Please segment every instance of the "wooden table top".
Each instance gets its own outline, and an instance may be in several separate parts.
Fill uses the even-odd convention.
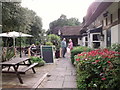
[[[20,63],[29,59],[30,58],[24,58],[26,57],[22,58],[15,58],[12,60],[7,61],[3,62],[0,63],[0,65],[15,65]]]

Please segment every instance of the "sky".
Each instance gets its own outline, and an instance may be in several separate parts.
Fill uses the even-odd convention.
[[[49,27],[49,23],[53,21],[58,19],[61,15],[62,14],[66,15],[68,19],[69,18],[74,17],[79,19],[80,22],[82,22],[84,16],[86,15],[87,9],[89,6],[94,0],[22,0],[21,6],[22,5],[24,7],[26,7],[30,9],[31,10],[35,11],[37,15],[41,17],[42,18],[43,28],[44,29],[46,29],[46,31]]]

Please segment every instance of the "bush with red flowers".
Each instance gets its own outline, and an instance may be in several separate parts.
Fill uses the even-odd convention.
[[[71,51],[71,60],[72,64],[76,64],[73,62],[75,61],[74,56],[80,53],[84,52],[88,52],[92,50],[93,49],[83,46],[76,46],[78,47],[74,47]]]
[[[76,60],[77,66],[77,72],[78,70],[77,77],[78,75],[77,84],[78,88],[91,88],[95,87],[99,89],[102,88],[113,88],[115,89],[120,88],[120,52],[113,51],[106,49],[98,49],[88,52],[83,52],[79,54],[78,54],[73,58]],[[86,74],[87,72],[87,76]]]

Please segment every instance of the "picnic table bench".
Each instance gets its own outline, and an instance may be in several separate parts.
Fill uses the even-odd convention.
[[[30,69],[32,69],[33,73],[36,73],[34,69],[34,65],[35,66],[39,63],[34,63],[32,64],[29,58],[16,58],[14,59],[9,61],[1,62],[0,65],[2,65],[2,73],[15,73],[17,76],[21,84],[23,84],[23,80],[21,78],[20,74],[26,74],[24,73]],[[19,71],[19,66],[22,66],[20,65],[25,65],[26,67],[20,70]],[[13,69],[11,72],[10,68],[13,67]]]

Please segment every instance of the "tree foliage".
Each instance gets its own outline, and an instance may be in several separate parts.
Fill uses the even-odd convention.
[[[3,32],[14,31],[12,30],[17,31],[19,31],[20,27],[22,30],[23,28],[26,24],[25,19],[25,15],[24,17],[25,13],[24,10],[21,8],[20,3],[13,3],[9,2],[6,2],[2,3],[2,20],[3,28]]]
[[[66,15],[61,15],[60,18],[59,18],[56,20],[52,21],[49,25],[50,29],[49,32],[51,32],[51,33],[58,30],[60,28],[64,26],[76,26],[80,25],[80,23],[78,19],[76,18],[69,18],[68,20]]]
[[[56,49],[59,49],[60,47],[60,45],[61,41],[59,36],[53,34],[49,34],[47,37],[47,41],[50,42],[54,43],[52,44],[56,46]]]
[[[30,39],[22,40],[23,42],[28,43],[35,43],[36,39],[38,41],[40,41],[40,37],[39,35],[43,32],[42,29],[42,19],[39,17],[37,15],[34,11],[27,9],[29,8],[24,8],[19,4],[21,3],[5,2],[3,3],[2,4],[2,18],[3,30],[2,32],[16,31],[30,34],[34,36],[34,37]],[[17,41],[18,41],[17,44],[19,41],[19,37]]]

